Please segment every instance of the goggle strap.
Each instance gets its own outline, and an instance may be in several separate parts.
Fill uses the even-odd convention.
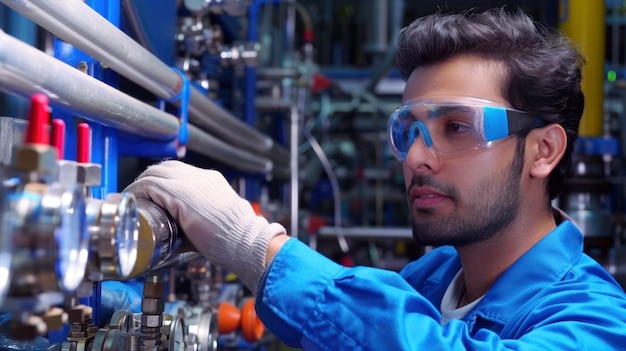
[[[536,128],[541,127],[547,125],[541,118],[537,117],[525,112],[513,110],[507,110],[507,116],[509,127],[509,135]]]

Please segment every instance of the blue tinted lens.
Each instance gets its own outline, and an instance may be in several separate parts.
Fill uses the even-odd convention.
[[[420,136],[422,140],[427,147],[432,147],[433,143],[431,136],[427,127],[424,122],[415,120],[411,115],[410,112],[404,111],[397,111],[391,116],[388,127],[388,139],[391,147],[394,154],[399,160],[404,161],[407,153],[414,141]]]

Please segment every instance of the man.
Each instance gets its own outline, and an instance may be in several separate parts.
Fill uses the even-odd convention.
[[[439,14],[418,19],[402,31],[397,56],[398,67],[407,80],[402,105],[390,118],[388,133],[391,148],[402,163],[416,241],[438,247],[397,273],[366,267],[346,268],[334,263],[287,236],[284,227],[255,216],[249,204],[234,193],[220,173],[196,168],[171,160],[149,168],[127,189],[140,197],[149,198],[172,213],[197,249],[213,262],[235,272],[257,295],[257,311],[267,327],[287,344],[309,350],[617,350],[626,348],[626,294],[602,267],[582,252],[582,235],[575,225],[549,203],[560,192],[585,101],[580,88],[582,58],[566,39],[535,24],[521,12],[510,14],[501,9],[481,13]]]

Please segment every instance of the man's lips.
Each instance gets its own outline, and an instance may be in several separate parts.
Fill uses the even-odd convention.
[[[416,187],[411,189],[409,193],[409,199],[412,206],[420,207],[424,207],[433,206],[442,202],[450,199],[449,197],[433,189],[429,188],[420,187]]]

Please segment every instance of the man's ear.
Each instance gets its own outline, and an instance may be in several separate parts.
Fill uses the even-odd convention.
[[[530,132],[527,137],[527,141],[531,147],[532,156],[532,162],[530,165],[530,176],[538,178],[547,178],[553,169],[557,167],[565,152],[567,145],[567,136],[562,126],[555,124],[550,125],[536,129]]]

